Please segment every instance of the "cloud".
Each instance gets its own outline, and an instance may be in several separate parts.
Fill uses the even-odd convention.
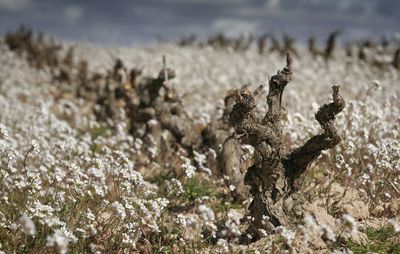
[[[256,32],[258,27],[258,23],[250,21],[243,20],[231,18],[219,18],[214,21],[212,25],[212,29],[216,32],[222,32],[227,35],[230,36],[237,36],[246,33],[254,33]]]
[[[400,20],[400,15],[398,15],[398,12],[400,8],[400,1],[396,0],[398,1],[391,0],[393,1],[378,1],[377,3],[376,10],[383,16],[387,16],[396,20]]]
[[[280,7],[280,0],[268,0],[266,3],[265,7],[269,10],[275,11],[279,9]]]
[[[31,0],[0,0],[0,9],[2,9],[8,11],[18,11],[24,9],[30,5],[31,4]]]
[[[389,34],[398,31],[400,16],[396,12],[400,7],[400,0],[250,0],[138,0],[134,1],[128,0],[111,1],[107,0],[91,0],[87,1],[69,0],[0,0],[0,34],[17,27],[21,24],[29,25],[35,29],[47,32],[63,38],[80,39],[88,39],[102,43],[114,42],[129,43],[133,40],[143,42],[158,37],[173,39],[185,35],[194,34],[202,38],[222,31],[231,37],[245,33],[251,33],[260,34],[266,32],[281,33],[286,32],[301,40],[312,34],[325,37],[331,30],[338,28],[343,29],[344,33],[341,38],[368,37],[372,36],[378,39],[381,34]]]
[[[158,0],[161,2],[167,3],[186,4],[219,4],[223,3],[228,4],[238,4],[246,2],[242,0],[221,0],[217,1],[213,0]]]
[[[67,6],[64,10],[64,14],[65,16],[69,21],[74,23],[80,20],[83,14],[83,11],[81,7],[76,5],[71,5],[73,6]]]

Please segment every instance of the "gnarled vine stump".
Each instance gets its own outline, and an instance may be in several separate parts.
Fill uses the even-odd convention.
[[[245,184],[250,186],[250,191],[253,198],[249,208],[252,218],[249,231],[253,236],[252,241],[261,237],[261,229],[270,234],[277,226],[290,226],[287,212],[286,201],[295,190],[294,181],[303,175],[310,163],[318,157],[323,150],[332,148],[341,141],[334,124],[334,117],[343,110],[345,103],[339,93],[339,86],[333,86],[333,102],[323,105],[318,111],[315,116],[323,129],[322,133],[313,137],[302,146],[289,152],[285,145],[282,131],[283,127],[282,119],[284,112],[281,104],[283,91],[286,86],[292,79],[291,58],[288,53],[287,58],[287,66],[269,79],[269,92],[267,96],[268,110],[264,118],[260,120],[255,111],[256,106],[254,97],[248,89],[240,89],[240,99],[234,106],[230,116],[230,124],[234,127],[236,136],[240,136],[240,141],[253,146],[255,150],[254,155],[254,164],[248,169],[244,180]]]

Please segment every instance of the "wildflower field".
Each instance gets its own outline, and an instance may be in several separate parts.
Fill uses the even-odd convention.
[[[201,44],[186,41],[128,48],[104,47],[86,43],[69,43],[34,35],[28,29],[21,29],[0,39],[0,200],[0,253],[400,253],[400,63],[399,42],[361,44],[342,46],[338,44],[333,49],[318,53],[312,43],[309,48],[299,45],[279,49],[254,43],[244,47],[235,47],[220,38]],[[337,105],[327,120],[318,118],[318,113]],[[273,97],[274,86],[284,84],[279,97]],[[281,175],[283,167],[293,169],[293,176]],[[306,146],[312,142],[318,147],[310,152]],[[283,150],[289,155],[280,155]]]

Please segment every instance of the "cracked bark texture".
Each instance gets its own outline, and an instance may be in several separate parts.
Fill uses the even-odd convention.
[[[230,116],[230,124],[235,130],[235,135],[242,143],[251,145],[255,148],[254,155],[254,163],[247,171],[244,178],[244,183],[250,187],[250,192],[253,198],[249,208],[252,218],[248,232],[252,234],[253,241],[261,237],[261,228],[268,233],[273,232],[277,226],[290,226],[289,214],[291,195],[295,190],[294,181],[303,175],[312,161],[318,157],[323,150],[332,148],[341,141],[334,123],[335,116],[343,110],[345,103],[343,99],[339,94],[339,86],[333,86],[333,102],[323,105],[318,111],[315,116],[322,128],[323,132],[311,138],[303,145],[289,152],[283,141],[283,126],[282,119],[285,112],[282,106],[282,97],[285,87],[292,79],[292,60],[288,52],[286,67],[275,75],[269,80],[269,92],[267,96],[268,110],[264,118],[258,119],[254,97],[250,91],[245,88],[240,90],[240,99],[234,106]]]
[[[222,144],[222,149],[218,157],[220,173],[224,176],[228,177],[224,179],[228,186],[234,185],[235,189],[230,192],[236,201],[242,201],[249,198],[249,192],[243,181],[244,176],[249,167],[253,164],[251,158],[245,158],[246,151],[242,148],[242,143],[239,138],[243,136],[239,133],[232,133],[229,127],[231,119],[230,117],[234,106],[239,101],[244,98],[245,95],[251,93],[247,91],[247,86],[244,86],[240,89],[236,89],[230,90],[225,98],[225,106],[222,118],[217,121],[219,124],[218,128],[214,128],[215,136],[218,136],[217,144]],[[261,85],[256,88],[252,94],[252,98],[255,104],[259,97],[263,92],[263,86]],[[258,113],[255,109],[252,113],[252,118],[255,119]]]

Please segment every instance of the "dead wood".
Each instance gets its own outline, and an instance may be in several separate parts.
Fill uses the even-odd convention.
[[[338,36],[341,32],[337,30],[337,31],[332,32],[329,36],[327,40],[324,55],[326,61],[332,59],[334,51],[336,47],[336,41]]]
[[[270,234],[277,226],[290,226],[287,203],[291,200],[291,195],[295,190],[293,182],[302,176],[311,162],[315,160],[322,151],[333,147],[341,141],[334,124],[334,117],[343,110],[345,104],[339,93],[339,86],[333,86],[333,102],[322,106],[315,115],[324,132],[313,137],[302,146],[292,151],[287,151],[282,132],[283,126],[282,119],[285,112],[282,106],[282,97],[285,87],[292,79],[291,57],[287,53],[287,63],[285,68],[272,77],[269,81],[269,92],[267,96],[268,110],[263,119],[259,118],[256,112],[256,104],[253,94],[246,88],[240,90],[240,99],[233,107],[230,117],[230,124],[235,130],[235,137],[242,144],[248,144],[254,147],[254,163],[247,171],[243,182],[250,187],[250,192],[253,198],[249,208],[252,218],[248,232],[253,234],[253,241],[261,237],[261,229]],[[231,149],[234,155],[238,151]]]
[[[229,90],[224,100],[225,105],[222,117],[216,121],[213,121],[210,127],[214,138],[214,142],[211,147],[214,149],[219,149],[215,146],[222,144],[222,149],[218,155],[219,167],[219,173],[223,175],[226,179],[227,186],[235,185],[235,190],[230,190],[235,200],[243,200],[249,197],[249,193],[248,188],[244,185],[243,180],[246,171],[251,165],[248,160],[244,160],[244,156],[246,156],[246,148],[241,147],[243,145],[239,140],[240,134],[234,134],[231,125],[231,114],[236,104],[243,99],[244,94],[246,94],[248,90],[248,86],[244,86],[240,89],[233,89]],[[255,89],[252,94],[255,104],[260,95],[263,93],[263,86],[261,85]],[[255,115],[259,114],[255,109],[254,114]]]
[[[400,48],[399,48],[395,51],[392,63],[393,67],[397,69],[398,70],[400,70]]]

